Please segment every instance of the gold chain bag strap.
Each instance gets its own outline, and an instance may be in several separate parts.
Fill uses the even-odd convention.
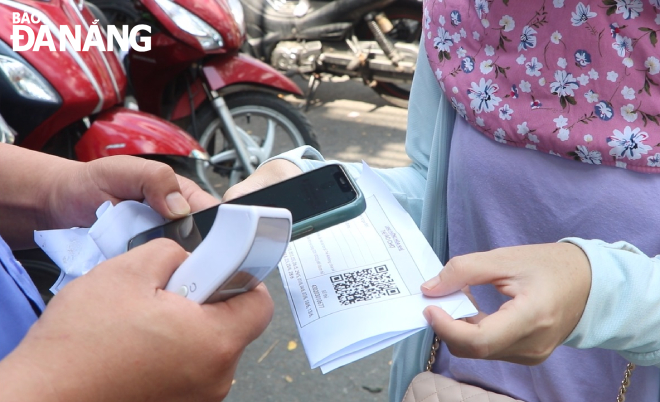
[[[626,398],[625,395],[630,385],[630,379],[633,371],[636,365],[632,363],[627,363],[626,369],[624,373],[624,377],[620,386],[618,394],[616,401],[619,402],[624,402]]]
[[[404,395],[402,402],[522,402],[522,401],[475,386],[459,382],[450,378],[431,372],[432,367],[435,361],[435,356],[440,344],[436,334],[431,347],[431,352],[424,371],[413,378]],[[624,378],[621,384],[616,401],[621,402],[625,402],[625,395],[630,385],[630,378],[635,367],[634,363],[628,363],[624,374]]]

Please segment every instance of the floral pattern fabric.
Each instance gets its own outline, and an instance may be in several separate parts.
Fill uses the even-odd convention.
[[[423,40],[432,70],[458,114],[483,133],[501,143],[527,148],[595,165],[610,165],[648,173],[660,173],[660,35],[660,0],[424,0]]]

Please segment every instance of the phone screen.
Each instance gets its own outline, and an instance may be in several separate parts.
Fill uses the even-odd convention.
[[[328,165],[323,167],[235,199],[228,203],[234,204],[279,207],[287,208],[292,214],[293,225],[333,209],[346,205],[357,198],[357,192],[348,178],[342,167],[338,165]]]
[[[328,165],[227,202],[231,204],[265,206],[286,208],[291,212],[293,225],[300,222],[348,204],[358,198],[358,193],[340,165]],[[209,232],[217,214],[217,206],[194,213],[186,217],[149,230],[138,235],[129,241],[128,250],[151,240],[162,237],[169,238],[176,241],[187,251],[192,252],[201,242]]]

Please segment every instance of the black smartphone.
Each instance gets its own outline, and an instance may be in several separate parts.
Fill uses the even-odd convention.
[[[359,216],[366,209],[366,202],[359,188],[341,165],[331,164],[297,176],[230,201],[229,204],[268,206],[288,209],[292,215],[292,241],[326,228]],[[156,238],[165,237],[175,240],[185,249],[190,252],[202,241],[211,228],[217,213],[217,205],[208,209],[194,213],[185,218],[169,222],[161,226],[148,230],[133,237],[128,244],[129,250]]]

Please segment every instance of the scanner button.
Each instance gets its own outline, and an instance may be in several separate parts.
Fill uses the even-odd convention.
[[[186,297],[188,294],[188,288],[184,285],[180,287],[176,293],[184,297]]]

